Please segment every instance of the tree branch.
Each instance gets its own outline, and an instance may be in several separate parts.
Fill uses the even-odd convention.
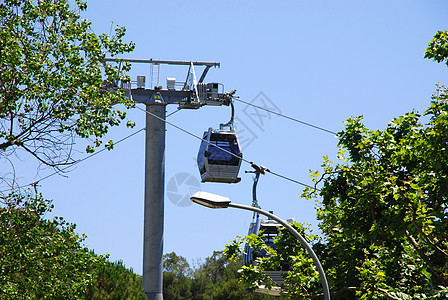
[[[390,294],[389,293],[387,290],[381,288],[377,288],[380,292],[384,293],[388,298],[395,300],[400,300],[403,298],[399,298]]]
[[[420,257],[421,257],[428,267],[431,273],[438,278],[440,282],[441,282],[445,285],[447,285],[448,283],[445,278],[441,276],[425,253],[423,252],[418,243],[411,235],[407,229],[406,232],[405,230],[406,235],[414,246]]]
[[[444,256],[448,257],[448,255],[444,250],[440,248],[430,240],[430,238],[425,234],[420,226],[419,227],[416,221],[416,210],[417,210],[414,204],[414,203],[411,202],[411,203],[413,210],[413,217],[412,222],[414,226],[422,237],[426,240],[426,242],[432,246],[435,249],[443,254]]]
[[[331,296],[333,297],[348,291],[355,291],[359,288],[355,287],[344,287],[335,292],[330,292]],[[313,294],[297,295],[295,296],[306,298],[322,298],[324,295],[324,293],[321,293],[317,294]]]

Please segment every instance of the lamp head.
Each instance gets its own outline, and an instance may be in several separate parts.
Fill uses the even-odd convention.
[[[198,204],[211,208],[227,208],[231,202],[229,198],[227,197],[221,196],[206,192],[199,191],[194,194],[194,195],[190,197],[190,200]]]

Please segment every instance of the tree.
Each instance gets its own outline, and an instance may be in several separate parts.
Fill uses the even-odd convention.
[[[142,288],[142,277],[134,273],[132,269],[127,269],[124,265],[122,261],[112,262],[105,260],[93,270],[92,283],[84,297],[91,300],[102,299],[104,300],[109,299],[145,300],[147,299]]]
[[[434,37],[429,43],[425,53],[425,58],[432,59],[437,62],[439,63],[441,62],[445,62],[448,67],[448,32],[446,31],[438,31]]]
[[[172,273],[177,276],[190,276],[192,271],[186,258],[181,256],[178,256],[175,252],[171,252],[163,255],[163,272]]]
[[[71,9],[67,0],[5,0],[0,3],[0,160],[4,164],[9,161],[13,171],[10,177],[3,167],[0,184],[8,183],[12,191],[0,191],[0,299],[76,299],[80,298],[109,299],[116,298],[145,299],[139,277],[120,263],[110,263],[105,256],[97,255],[82,245],[85,236],[79,237],[75,232],[75,225],[66,223],[62,218],[47,220],[44,215],[52,209],[51,203],[36,192],[33,196],[28,190],[17,192],[14,185],[16,176],[12,156],[18,156],[25,152],[32,156],[41,164],[61,172],[61,166],[72,164],[76,159],[73,155],[75,138],[89,139],[91,144],[87,146],[87,152],[92,152],[101,145],[102,139],[110,127],[119,125],[126,117],[126,113],[113,107],[116,103],[128,108],[134,104],[125,98],[123,90],[117,86],[117,81],[125,82],[130,79],[122,74],[130,68],[127,63],[105,64],[105,55],[113,57],[133,50],[135,44],[122,42],[126,29],[117,27],[113,36],[94,34],[89,21],[81,18],[80,13],[88,7],[84,2],[77,0],[75,8]],[[105,146],[111,150],[114,144],[110,140]],[[132,127],[132,122],[126,124]]]
[[[324,185],[321,190],[322,206],[317,210],[326,241],[322,253],[322,257],[330,257],[332,262],[326,266],[336,274],[342,275],[333,279],[336,289],[351,288],[358,296],[366,298],[410,298],[437,297],[441,289],[446,291],[447,282],[447,215],[446,206],[448,186],[446,165],[448,154],[444,148],[448,137],[446,128],[447,98],[439,95],[434,97],[431,105],[424,115],[431,118],[426,127],[418,122],[420,116],[414,112],[394,119],[383,132],[367,130],[361,122],[361,118],[348,119],[345,131],[340,133],[340,145],[349,153],[345,163],[334,166],[327,159],[324,163],[325,172],[318,181],[324,180]]]
[[[274,249],[267,245],[265,241],[266,238],[261,230],[258,234],[251,234],[243,238],[238,238],[227,245],[224,251],[226,258],[235,262],[241,262],[244,251],[242,244],[246,247],[252,248],[253,252],[266,253],[266,255],[256,257],[254,263],[242,266],[239,271],[241,275],[240,279],[247,289],[253,292],[263,286],[268,289],[272,289],[274,286],[278,287],[278,284],[268,275],[270,271],[283,271],[282,277],[286,281],[280,286],[285,293],[281,295],[281,299],[287,298],[296,299],[308,299],[321,289],[321,283],[318,272],[311,257],[307,251],[303,248],[298,240],[285,228],[280,228],[279,234],[273,239]],[[290,224],[306,239],[308,243],[313,243],[317,241],[317,235],[312,235],[307,233],[308,229],[302,224],[294,222]]]
[[[106,65],[104,59],[106,54],[112,57],[133,50],[135,44],[122,42],[126,30],[122,27],[116,27],[114,36],[109,36],[105,34],[97,35],[92,31],[90,21],[81,18],[79,12],[85,10],[87,6],[83,1],[76,0],[76,9],[71,9],[67,0],[3,0],[0,7],[0,158],[7,159],[20,149],[33,156],[39,163],[59,170],[59,167],[73,163],[73,146],[77,137],[94,139],[86,150],[92,152],[103,143],[101,139],[108,131],[109,127],[118,125],[126,116],[125,112],[112,107],[115,104],[123,104],[128,108],[134,104],[125,99],[124,92],[116,86],[116,82],[130,80],[121,73],[129,69],[129,64]],[[105,147],[112,148],[113,144],[110,140]],[[127,126],[134,126],[130,121]]]
[[[0,299],[146,299],[142,289],[141,277],[126,269],[121,262],[112,263],[107,260],[107,256],[97,255],[81,244],[86,238],[75,233],[75,225],[67,223],[61,217],[50,220],[45,220],[45,215],[50,212],[53,206],[50,201],[43,199],[41,195],[35,195],[11,194],[6,205],[0,208]]]
[[[333,299],[446,299],[448,294],[448,91],[443,85],[438,84],[429,107],[422,116],[414,111],[393,119],[384,130],[369,130],[362,123],[362,117],[347,119],[344,131],[338,133],[340,150],[338,154],[339,162],[335,164],[325,157],[322,166],[324,172],[312,172],[311,176],[316,186],[321,186],[320,190],[307,188],[302,196],[317,199],[317,213],[322,233],[321,239],[313,242],[313,249],[321,260],[329,282]],[[291,280],[283,286],[293,298],[308,298],[322,296],[322,288],[315,283],[315,275],[307,265],[307,259],[298,248],[287,258],[293,261],[292,270],[284,275]],[[425,56],[440,63],[448,60],[448,32],[438,32],[429,44]],[[282,253],[273,251],[270,256],[259,263],[276,262],[282,260]],[[260,275],[243,278],[250,287],[261,279]],[[290,277],[293,273],[307,275],[308,280]],[[282,237],[276,245],[287,242],[287,237]],[[233,244],[227,247],[235,252]]]
[[[185,257],[179,256],[174,252],[163,254],[163,291],[164,299],[170,300],[171,299],[192,299],[191,286],[191,278],[192,270],[190,267],[188,262]]]
[[[86,291],[91,281],[92,273],[102,262],[104,258],[95,255],[87,249],[81,246],[83,239],[74,232],[75,226],[67,223],[61,218],[55,218],[51,220],[43,220],[45,215],[52,207],[49,201],[45,200],[39,195],[34,196],[13,194],[8,199],[8,205],[0,208],[0,299],[42,299],[47,298],[72,299],[81,297]]]
[[[164,299],[168,300],[173,299],[199,299],[203,300],[212,299],[226,299],[266,299],[270,297],[259,295],[253,295],[246,293],[243,285],[238,282],[238,272],[239,264],[230,261],[220,252],[215,252],[202,263],[194,270],[190,267],[186,259],[172,252],[164,255],[164,272],[163,289]]]

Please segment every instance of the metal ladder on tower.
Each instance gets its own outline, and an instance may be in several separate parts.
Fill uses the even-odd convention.
[[[150,66],[151,79],[150,82],[150,88],[152,89],[158,86],[159,86],[159,72],[160,64],[156,63],[152,63]]]

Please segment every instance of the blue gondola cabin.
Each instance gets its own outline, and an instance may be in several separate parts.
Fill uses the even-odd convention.
[[[231,183],[236,183],[241,180],[238,176],[241,163],[242,154],[238,138],[236,132],[233,130],[218,130],[214,131],[211,127],[204,133],[203,140],[201,143],[197,158],[198,167],[201,175],[201,182],[208,182]]]

